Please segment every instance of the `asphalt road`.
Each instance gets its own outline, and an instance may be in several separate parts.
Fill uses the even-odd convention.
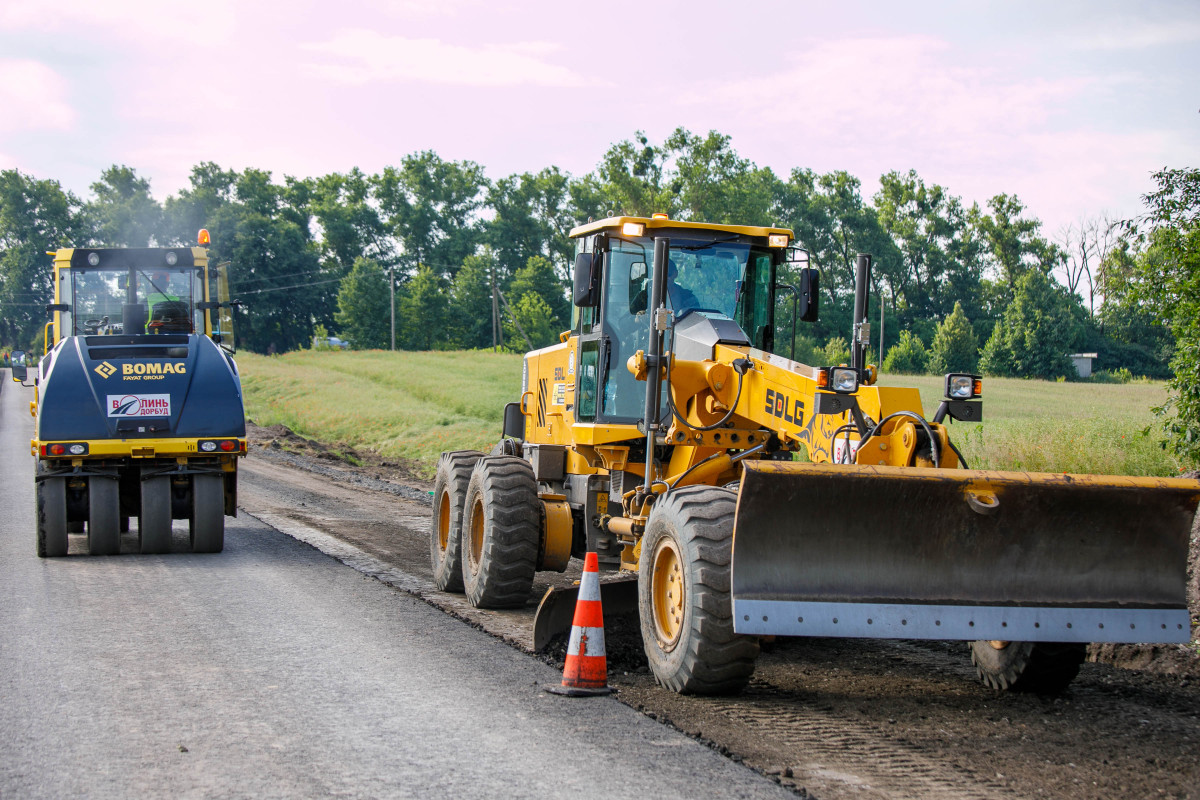
[[[132,555],[133,539],[126,537],[124,556],[81,556],[81,537],[72,537],[72,556],[38,560],[34,546],[33,461],[29,454],[31,391],[0,373],[0,663],[0,797],[453,797],[492,794],[502,797],[782,797],[790,794],[758,774],[609,698],[566,699],[540,691],[560,678],[550,667],[247,516],[227,520],[226,552],[211,556],[186,554],[187,524],[176,521],[176,553],[159,556]]]

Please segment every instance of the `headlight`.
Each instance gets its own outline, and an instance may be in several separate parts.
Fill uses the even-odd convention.
[[[167,265],[172,266],[176,265],[177,261],[177,254],[173,251],[167,251],[165,258]]]
[[[645,229],[644,223],[626,222],[622,226],[622,235],[630,237],[640,237],[644,235]]]
[[[87,452],[87,448],[85,445],[76,443],[69,446],[68,450],[70,454],[75,455],[82,455]]]
[[[213,441],[204,441],[199,444],[200,449],[206,452],[214,452],[217,448],[217,443]]]
[[[100,259],[99,254],[94,252],[88,254],[87,260],[90,266],[98,266]]]
[[[770,234],[768,237],[768,246],[772,248],[785,248],[788,244],[788,236],[785,234]]]
[[[830,375],[829,388],[833,391],[841,393],[853,393],[858,387],[858,375],[856,370],[852,368],[839,367],[830,369]]]
[[[979,376],[968,374],[952,374],[946,374],[945,393],[946,398],[954,400],[965,400],[980,396],[982,392],[982,381]]]

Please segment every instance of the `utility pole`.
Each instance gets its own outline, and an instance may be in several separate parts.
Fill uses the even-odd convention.
[[[395,351],[395,305],[394,282],[394,264],[389,266],[388,272],[389,278],[390,301],[391,323],[391,351]]]
[[[498,290],[495,279],[495,266],[493,263],[489,270],[491,288],[492,312],[492,327],[493,351],[496,352],[499,347],[503,347],[503,338],[499,312]]]

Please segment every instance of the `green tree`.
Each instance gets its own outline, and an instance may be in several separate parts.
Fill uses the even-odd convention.
[[[851,356],[849,343],[846,338],[840,336],[836,336],[829,339],[821,352],[823,359],[821,366],[832,366],[836,365],[849,364]]]
[[[397,323],[398,330],[402,332],[402,345],[404,349],[423,350],[446,349],[449,345],[448,317],[450,301],[447,280],[430,266],[422,264],[406,285],[402,297],[398,300]]]
[[[340,281],[335,318],[343,338],[347,339],[354,349],[388,349],[390,345],[391,322],[390,299],[386,273],[376,261],[360,257],[355,260],[349,273]]]
[[[928,354],[921,338],[910,331],[904,330],[900,335],[898,343],[887,351],[883,366],[885,372],[895,374],[919,375],[925,373],[928,359]]]
[[[676,216],[680,208],[678,200],[664,184],[664,174],[668,153],[666,149],[650,144],[649,139],[642,131],[637,131],[633,141],[624,140],[612,145],[605,153],[595,171],[569,187],[573,204],[583,218],[603,218],[613,214],[622,215],[649,216],[657,211]]]
[[[1146,303],[1156,304],[1175,338],[1175,351],[1170,364],[1174,375],[1168,383],[1169,397],[1167,403],[1155,411],[1164,416],[1164,426],[1176,453],[1193,463],[1200,462],[1200,169],[1165,169],[1155,173],[1158,189],[1143,198],[1148,210],[1139,222],[1151,230],[1152,251],[1158,249],[1160,257],[1146,257],[1138,261],[1138,283],[1134,293]],[[1130,223],[1130,231],[1137,233],[1137,223]]]
[[[486,247],[480,255],[468,256],[454,278],[451,288],[450,311],[450,338],[456,347],[472,349],[492,346],[492,324],[493,316],[491,282],[495,265],[490,251]]]
[[[664,146],[673,163],[668,187],[677,200],[678,214],[684,220],[750,225],[768,225],[772,201],[779,180],[770,169],[757,167],[754,163],[741,157],[732,149],[730,137],[712,129],[704,138],[680,127],[669,136]]]
[[[467,256],[474,254],[484,235],[477,214],[484,204],[488,182],[480,165],[472,161],[455,162],[445,161],[431,150],[404,157],[399,168],[388,166],[374,180],[374,194],[385,222],[401,245],[400,263],[413,274],[422,263],[452,277]]]
[[[914,321],[939,318],[950,313],[956,300],[966,302],[970,306],[974,303],[982,273],[979,243],[968,223],[968,215],[960,200],[938,185],[927,185],[913,170],[904,175],[893,171],[880,178],[881,188],[874,199],[882,226],[892,238],[899,252],[897,268],[886,269],[893,293],[901,307],[901,320],[910,326]]]
[[[0,342],[9,347],[30,349],[40,338],[47,316],[44,307],[53,301],[53,270],[46,252],[67,246],[81,246],[89,243],[90,231],[83,216],[81,203],[74,195],[63,190],[57,181],[36,179],[14,170],[0,171]]]
[[[506,315],[504,323],[506,347],[515,352],[523,352],[527,345],[522,331],[535,349],[547,346],[558,341],[559,326],[550,307],[539,293],[531,291],[519,296],[513,304],[512,315]],[[514,316],[518,324],[513,323]]]
[[[1066,254],[1055,245],[1046,241],[1040,234],[1041,222],[1035,218],[1022,217],[1026,208],[1015,195],[999,194],[987,201],[990,214],[984,214],[975,206],[971,211],[971,221],[985,243],[993,267],[1001,284],[1005,287],[1004,298],[1009,299],[1015,294],[1017,281],[1031,268],[1037,268],[1047,273],[1065,261]]]
[[[233,296],[246,304],[235,321],[237,338],[247,349],[259,352],[281,352],[308,345],[315,323],[332,324],[338,277],[322,271],[317,243],[312,240],[304,199],[294,197],[299,186],[274,184],[269,172],[251,169],[242,173],[224,172],[212,165],[202,165],[193,171],[193,186],[177,199],[168,198],[167,215],[174,218],[176,229],[191,229],[199,212],[203,212],[212,237],[210,259],[231,261],[230,286]]]
[[[535,174],[527,173],[500,179],[488,190],[488,203],[494,214],[486,226],[486,238],[493,250],[503,275],[512,275],[532,257],[539,256],[547,259],[558,268],[561,282],[568,280],[574,245],[568,237],[568,231],[573,225],[574,215],[569,196],[569,178],[553,166]]]
[[[1042,270],[1027,270],[1017,281],[1014,299],[997,324],[981,355],[979,368],[989,375],[1049,379],[1073,375],[1075,370],[1068,356],[1083,332],[1076,308],[1082,311],[1079,298],[1052,281]]]
[[[126,166],[114,165],[103,172],[99,181],[90,185],[97,198],[86,205],[85,210],[95,227],[95,241],[102,246],[146,247],[156,243],[161,231],[163,220],[163,208],[150,194],[149,180],[138,177],[134,170]]]
[[[943,374],[951,372],[973,373],[977,367],[979,358],[978,341],[973,328],[962,307],[961,302],[956,302],[953,311],[938,327],[929,351],[928,371],[934,374]]]
[[[566,294],[566,287],[557,277],[550,262],[544,258],[535,255],[529,259],[526,264],[517,271],[506,290],[506,294],[511,300],[530,293],[537,293],[551,310],[551,319],[560,331],[569,326],[571,307]]]

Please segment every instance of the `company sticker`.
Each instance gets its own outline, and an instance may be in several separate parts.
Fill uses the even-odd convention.
[[[135,417],[158,417],[171,416],[170,394],[128,394],[124,395],[107,395],[108,417],[130,418]]]

